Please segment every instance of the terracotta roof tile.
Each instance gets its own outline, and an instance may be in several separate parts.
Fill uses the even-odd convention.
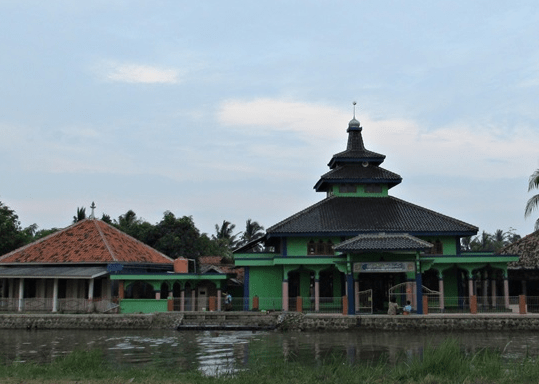
[[[512,262],[508,263],[508,269],[539,269],[539,231],[536,231],[511,244],[506,246],[499,251],[500,254],[505,255],[519,255],[519,260],[516,262]]]
[[[0,263],[98,263],[121,262],[157,263],[173,263],[172,259],[102,221],[94,219],[87,219],[74,224],[62,230],[0,257]]]

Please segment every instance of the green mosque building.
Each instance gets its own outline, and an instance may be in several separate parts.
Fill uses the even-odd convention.
[[[321,176],[314,186],[315,191],[324,193],[325,197],[320,201],[268,228],[265,236],[234,251],[236,267],[243,267],[245,272],[244,285],[245,309],[252,309],[254,297],[261,310],[299,310],[321,312],[335,305],[342,305],[346,313],[385,313],[390,299],[394,296],[402,306],[408,299],[419,315],[425,311],[438,312],[449,311],[452,307],[467,306],[472,295],[478,298],[479,305],[509,307],[509,285],[507,271],[507,262],[518,261],[518,256],[487,253],[466,253],[461,251],[460,238],[477,235],[478,227],[392,196],[389,191],[402,182],[401,176],[381,167],[386,155],[365,149],[360,122],[353,117],[347,128],[348,139],[346,149],[334,155],[328,163],[329,171]]]

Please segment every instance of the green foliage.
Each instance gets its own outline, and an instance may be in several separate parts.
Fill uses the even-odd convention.
[[[497,252],[502,248],[519,240],[521,236],[515,233],[515,228],[509,228],[509,231],[504,231],[498,228],[492,235],[483,230],[481,234],[474,237],[466,237],[461,239],[461,246],[463,251],[482,252]]]
[[[241,233],[241,237],[237,244],[238,247],[242,246],[250,242],[260,238],[264,236],[265,232],[264,231],[264,227],[260,225],[257,221],[253,221],[249,218],[246,222],[246,226],[245,231]],[[261,245],[257,250],[261,250]]]
[[[539,193],[530,198],[527,202],[525,209],[525,217],[529,217],[539,206]],[[528,193],[529,192],[535,189],[539,189],[539,169],[536,169],[529,179]],[[539,231],[539,219],[537,219],[535,223],[534,229]]]
[[[232,250],[236,247],[237,242],[236,238],[238,234],[232,234],[235,228],[235,224],[230,223],[229,221],[223,220],[221,227],[217,224],[215,225],[216,235],[212,236],[214,240],[219,240],[223,243],[227,244],[228,248]]]
[[[84,207],[79,207],[78,206],[77,211],[75,216],[73,216],[73,223],[76,223],[85,219],[86,219],[86,208]]]
[[[30,229],[26,232],[22,230],[19,219],[15,212],[0,201],[0,255],[3,255],[12,251],[24,245],[28,236],[34,229]]]
[[[315,383],[336,384],[356,383],[377,384],[399,383],[406,384],[452,384],[456,383],[481,384],[539,383],[539,364],[535,360],[528,358],[521,360],[504,360],[499,352],[484,349],[474,353],[464,352],[456,339],[450,338],[437,347],[428,346],[422,354],[411,358],[403,355],[394,363],[386,359],[374,364],[361,362],[351,363],[345,356],[335,355],[330,356],[323,361],[316,361],[311,364],[296,362],[290,356],[285,360],[274,358],[251,361],[247,369],[222,372],[216,377],[209,377],[198,371],[185,372],[180,368],[164,369],[157,363],[125,369],[114,366],[98,351],[76,351],[51,363],[42,365],[31,363],[0,364],[0,380],[4,383],[64,383],[78,381],[89,383],[180,383],[203,384],[207,383],[266,384],[284,383],[309,384]]]

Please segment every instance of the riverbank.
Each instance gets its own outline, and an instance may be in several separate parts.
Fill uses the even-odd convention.
[[[372,315],[309,314],[291,312],[286,313],[278,312],[267,313],[247,312],[166,312],[149,314],[0,314],[0,329],[26,329],[30,330],[49,329],[102,329],[126,330],[149,329],[175,329],[187,331],[191,329],[235,329],[265,330],[272,329],[286,331],[336,331],[369,330],[395,331],[410,330],[462,331],[487,330],[517,330],[534,331],[539,330],[539,314],[520,315],[516,314],[490,314],[486,315],[474,314],[437,314],[404,316]]]

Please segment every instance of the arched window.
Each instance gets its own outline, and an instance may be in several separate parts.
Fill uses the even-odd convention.
[[[437,239],[434,244],[434,254],[443,254],[443,243],[438,239]]]
[[[334,245],[331,240],[327,240],[329,241],[325,244],[325,252],[323,252],[327,255],[333,255],[334,253],[334,248],[333,250]]]
[[[310,240],[308,244],[308,248],[307,253],[308,255],[312,255],[316,254],[316,249],[315,244],[313,240]]]
[[[319,240],[317,244],[316,245],[316,254],[320,255],[325,254],[325,242],[324,244],[323,240]]]
[[[334,255],[334,245],[332,241],[330,240],[329,239],[326,243],[325,241],[321,239],[316,242],[312,239],[308,242],[307,247],[307,255]]]

